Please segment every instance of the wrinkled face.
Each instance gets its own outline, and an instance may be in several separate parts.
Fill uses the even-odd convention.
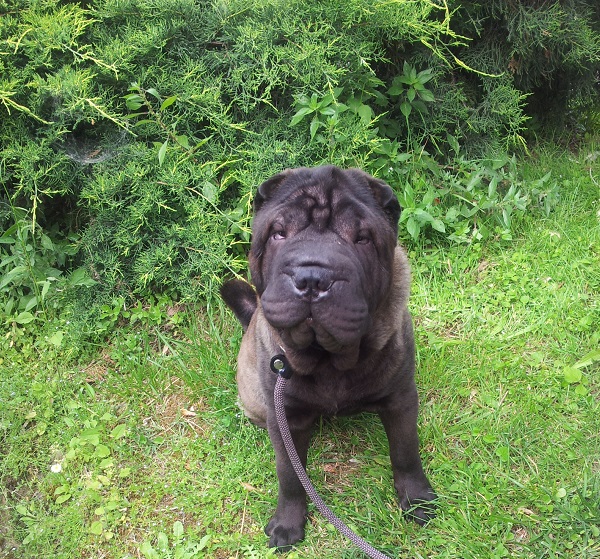
[[[261,185],[256,197],[250,265],[253,282],[260,296],[265,319],[280,333],[284,343],[295,350],[319,350],[335,354],[356,353],[361,339],[368,330],[372,315],[389,291],[400,207],[390,187],[359,170],[344,171],[332,166],[313,169],[297,169],[280,174]]]

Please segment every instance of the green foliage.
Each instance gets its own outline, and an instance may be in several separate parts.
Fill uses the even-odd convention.
[[[206,535],[197,542],[193,541],[186,541],[184,534],[184,529],[183,525],[180,521],[176,521],[173,525],[171,542],[169,542],[169,536],[162,531],[157,534],[156,548],[148,541],[143,542],[140,547],[140,551],[146,559],[196,559],[205,556],[204,551],[210,539],[210,535]]]
[[[0,5],[0,137],[0,226],[4,232],[0,273],[2,320],[17,324],[50,315],[68,303],[77,317],[99,312],[98,307],[123,299],[126,310],[154,294],[166,293],[173,300],[211,299],[224,276],[244,271],[253,191],[262,180],[285,167],[325,163],[362,167],[388,180],[408,204],[404,222],[412,239],[426,235],[461,243],[477,237],[508,238],[516,215],[532,208],[535,196],[543,198],[548,212],[556,195],[549,177],[541,184],[520,184],[504,165],[491,169],[485,160],[510,160],[511,151],[521,149],[539,91],[559,74],[571,76],[565,95],[570,107],[583,106],[570,92],[592,90],[598,63],[597,11],[581,2],[529,4],[507,2],[446,4],[422,0],[399,2],[356,0],[345,2],[230,0],[210,3],[187,0],[96,0],[83,4],[53,0],[31,3],[9,0]],[[594,94],[589,93],[584,106],[593,106]],[[546,55],[553,64],[541,68]]]
[[[4,303],[3,316],[11,317],[6,322],[13,322],[17,325],[28,324],[36,319],[36,311],[43,316],[49,308],[58,304],[56,300],[52,301],[52,296],[56,297],[58,289],[72,288],[92,285],[96,283],[88,277],[83,268],[72,269],[67,275],[63,277],[63,269],[69,266],[71,258],[75,252],[73,243],[74,235],[66,239],[55,230],[45,233],[37,223],[30,218],[23,208],[13,208],[14,222],[0,237],[0,292]]]
[[[417,73],[416,69],[405,61],[403,69],[403,74],[393,79],[388,93],[390,97],[397,100],[400,104],[400,110],[407,120],[414,109],[420,113],[429,113],[425,103],[430,103],[435,101],[435,97],[431,91],[425,87],[425,84],[431,80],[433,76],[431,70],[427,69]]]
[[[365,414],[322,422],[315,431],[309,458],[309,474],[326,501],[360,533],[390,556],[445,558],[513,557],[596,557],[600,538],[598,435],[600,431],[599,373],[600,315],[600,237],[595,146],[577,159],[570,153],[538,151],[520,162],[515,183],[530,182],[552,170],[541,190],[560,179],[561,198],[549,214],[524,216],[511,243],[476,242],[449,245],[442,234],[425,224],[418,243],[407,242],[413,275],[411,301],[419,344],[420,436],[425,467],[439,495],[437,516],[425,530],[402,519],[393,490],[385,431],[376,415]],[[236,403],[234,361],[241,334],[238,322],[217,302],[207,311],[200,306],[184,308],[165,297],[138,306],[122,296],[102,306],[102,343],[90,358],[73,363],[69,356],[78,339],[66,328],[60,348],[29,335],[29,343],[2,347],[0,358],[0,554],[45,559],[81,557],[182,559],[272,557],[263,528],[275,506],[277,482],[267,433],[244,420]],[[512,162],[487,160],[426,170],[427,156],[419,162],[390,141],[383,159],[397,158],[438,187],[437,174],[446,172],[461,184],[487,168],[477,188],[487,194],[490,180],[512,174]],[[312,515],[305,539],[287,558],[354,556],[360,554],[318,515]],[[293,135],[277,147],[309,144],[309,119],[289,129]],[[57,324],[39,322],[37,328],[50,337]],[[295,132],[303,128],[304,144],[293,144]],[[488,222],[497,227],[502,216],[491,214]],[[424,234],[435,236],[430,247],[421,241]],[[185,315],[188,324],[178,323],[177,314]],[[116,327],[112,340],[105,334]]]
[[[432,230],[444,235],[448,240],[457,243],[472,243],[493,238],[507,241],[512,240],[516,218],[524,215],[526,211],[534,211],[542,205],[547,216],[558,202],[558,186],[549,173],[534,182],[525,182],[518,178],[515,158],[502,157],[497,159],[479,160],[468,160],[458,157],[451,166],[438,166],[426,153],[422,153],[418,159],[407,164],[408,171],[403,170],[401,176],[395,182],[399,183],[399,199],[402,207],[401,222],[405,223],[407,232],[414,240]]]
[[[451,7],[456,9],[453,21],[465,36],[476,38],[468,49],[458,49],[458,56],[479,69],[494,74],[506,74],[504,82],[512,85],[523,94],[532,94],[527,103],[527,110],[536,122],[542,121],[553,127],[562,127],[564,123],[579,124],[582,112],[598,106],[599,94],[593,80],[600,67],[600,14],[597,3],[586,0],[577,0],[541,2],[512,2],[505,0],[493,0],[488,2],[450,2]]]

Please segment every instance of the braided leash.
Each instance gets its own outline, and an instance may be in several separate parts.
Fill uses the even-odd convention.
[[[271,370],[278,375],[274,391],[274,402],[277,421],[280,432],[291,463],[298,477],[306,492],[321,514],[341,533],[370,557],[374,559],[390,559],[389,557],[376,549],[346,526],[329,508],[320,497],[311,482],[301,462],[294,445],[287,421],[283,401],[283,396],[286,384],[293,373],[284,355],[277,355],[271,359]]]

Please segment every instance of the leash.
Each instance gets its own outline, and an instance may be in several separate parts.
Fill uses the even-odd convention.
[[[276,354],[271,360],[270,366],[272,371],[278,375],[274,391],[274,404],[278,426],[289,458],[296,473],[307,494],[322,515],[342,534],[369,556],[373,559],[391,559],[372,546],[365,540],[356,534],[339,519],[324,502],[318,494],[311,482],[301,462],[294,445],[287,421],[283,400],[283,396],[286,384],[293,372],[285,356]]]

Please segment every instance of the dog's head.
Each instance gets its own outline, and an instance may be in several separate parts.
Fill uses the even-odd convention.
[[[259,187],[254,204],[255,212],[251,250],[249,257],[251,276],[261,301],[265,318],[280,334],[284,343],[295,351],[321,351],[349,358],[337,360],[349,366],[356,360],[361,339],[369,328],[373,313],[386,298],[391,286],[398,219],[401,211],[396,196],[388,185],[357,169],[343,170],[332,166],[311,169],[307,168],[288,170],[269,179]]]

